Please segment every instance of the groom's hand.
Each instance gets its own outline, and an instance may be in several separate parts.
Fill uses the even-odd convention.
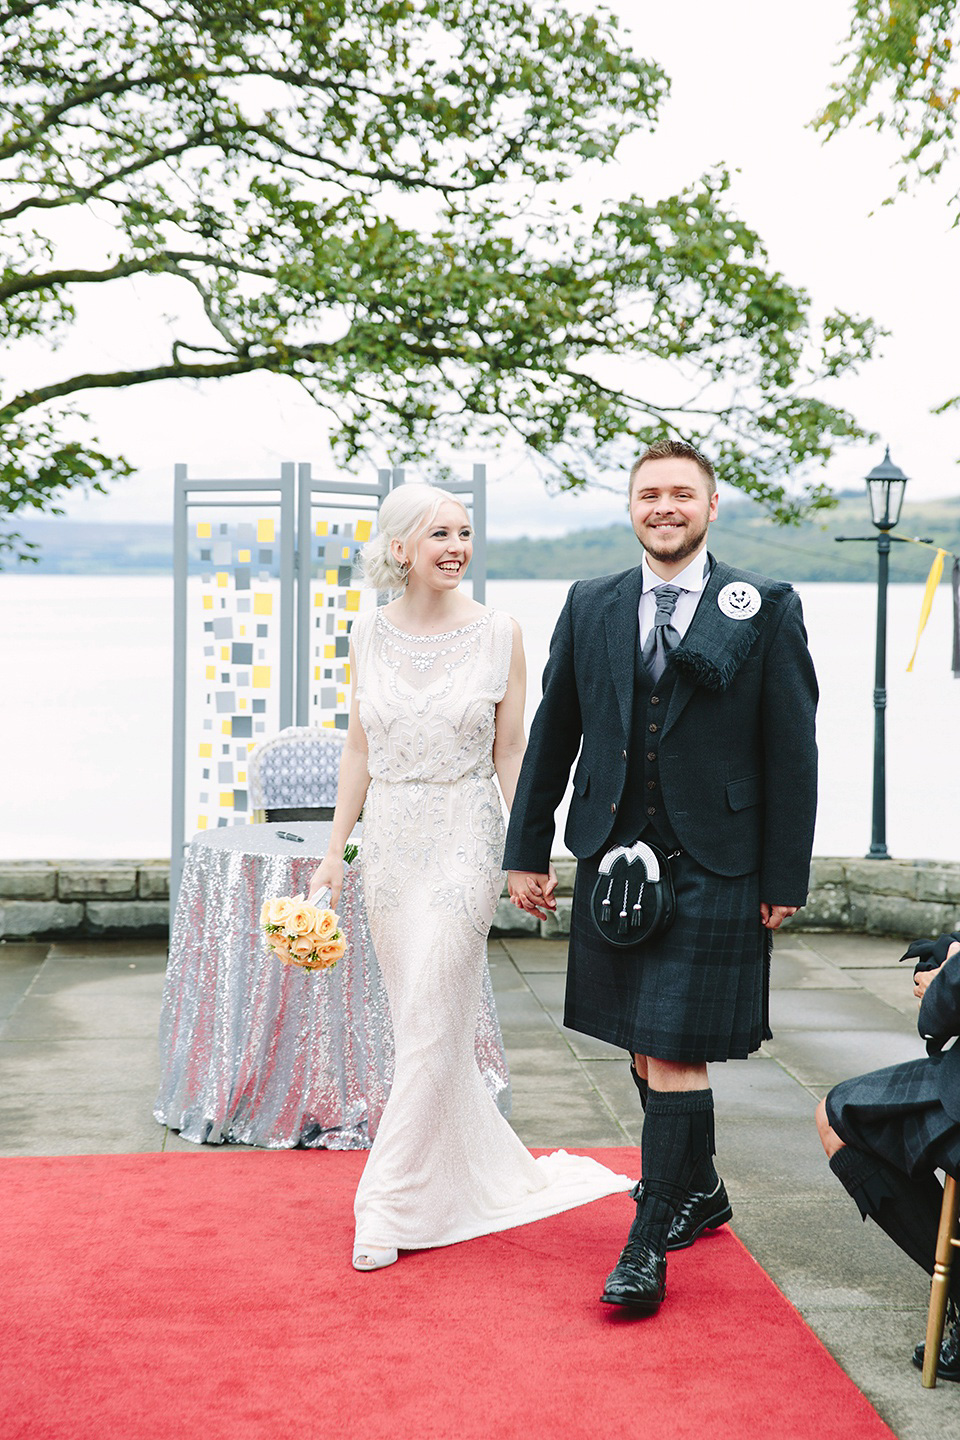
[[[552,863],[547,874],[531,872],[508,871],[508,893],[513,904],[543,920],[547,919],[547,912],[556,911],[556,901],[554,894],[557,883],[557,875]]]

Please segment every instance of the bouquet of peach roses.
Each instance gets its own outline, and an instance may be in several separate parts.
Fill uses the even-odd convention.
[[[265,900],[262,908],[260,921],[265,933],[267,944],[282,962],[312,971],[333,968],[345,952],[346,942],[335,911],[308,903],[302,895]]]

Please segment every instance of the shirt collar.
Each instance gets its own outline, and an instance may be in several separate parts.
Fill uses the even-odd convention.
[[[643,593],[668,583],[689,592],[700,593],[703,589],[706,582],[706,574],[708,562],[708,555],[705,548],[689,562],[686,567],[669,581],[664,580],[653,572],[649,565],[645,551],[641,563],[643,582]]]

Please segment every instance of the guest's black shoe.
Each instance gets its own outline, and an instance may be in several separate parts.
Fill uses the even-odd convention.
[[[937,1370],[937,1378],[952,1381],[960,1381],[960,1324],[954,1324],[947,1336],[942,1340]],[[922,1370],[926,1344],[922,1342],[917,1345],[913,1354],[912,1361],[915,1367]]]
[[[732,1209],[723,1181],[719,1180],[716,1188],[712,1193],[692,1192],[685,1198],[671,1225],[666,1245],[667,1252],[690,1247],[708,1229],[714,1230],[732,1219]]]
[[[607,1278],[601,1300],[605,1303],[628,1307],[640,1314],[652,1314],[657,1311],[665,1296],[666,1256],[640,1237],[629,1239],[614,1269]]]

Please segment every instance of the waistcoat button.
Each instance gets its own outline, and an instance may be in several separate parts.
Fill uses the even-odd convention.
[[[649,733],[657,733],[659,728],[657,724],[651,723],[648,727]]]
[[[660,697],[655,695],[650,697],[650,705],[658,705],[660,702]]]
[[[656,789],[657,783],[655,780],[650,780],[646,782],[646,787],[648,790],[652,790]]]
[[[657,755],[655,751],[650,751],[646,753],[646,757],[648,761],[654,761],[657,759]]]
[[[657,812],[655,806],[649,806],[646,810],[647,816],[654,816]]]

